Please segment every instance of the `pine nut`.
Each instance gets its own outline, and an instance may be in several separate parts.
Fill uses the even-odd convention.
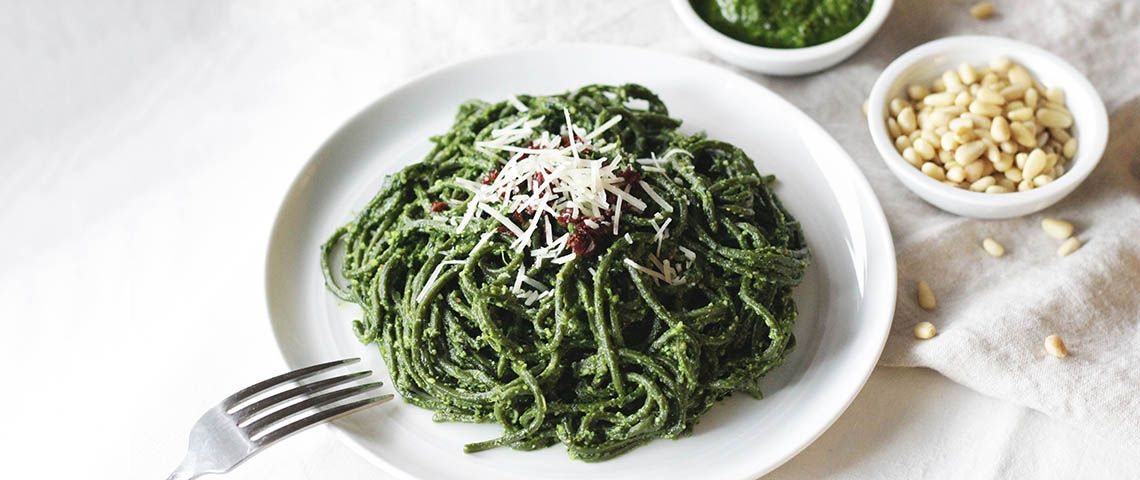
[[[907,148],[912,146],[909,137],[900,135],[895,140],[895,146],[897,150],[901,153]]]
[[[895,116],[898,116],[904,107],[909,106],[904,100],[898,97],[894,97],[889,101],[888,106],[890,113]]]
[[[1062,152],[1065,158],[1072,159],[1075,155],[1077,147],[1077,138],[1071,138],[1065,142],[1063,148]]]
[[[960,91],[956,96],[954,101],[954,105],[960,107],[964,108],[968,106],[973,99],[972,95],[966,91]]]
[[[991,70],[1001,73],[1006,73],[1012,65],[1012,61],[1007,57],[1003,56],[999,56],[991,60],[989,64]]]
[[[923,130],[921,133],[921,138],[925,140],[929,144],[932,146],[940,143],[940,139],[938,135],[934,132],[930,130]]]
[[[961,63],[958,68],[958,75],[962,82],[967,85],[974,84],[978,81],[978,76],[976,71],[972,65],[968,63]]]
[[[1022,172],[1024,178],[1034,178],[1043,172],[1046,166],[1047,159],[1045,153],[1039,149],[1034,149],[1029,155]]]
[[[970,184],[969,189],[976,192],[983,192],[990,187],[996,185],[996,180],[991,176],[987,175]]]
[[[1041,225],[1042,229],[1051,237],[1055,239],[1062,240],[1070,238],[1074,229],[1073,225],[1069,222],[1063,220],[1052,218],[1046,218],[1042,220]]]
[[[948,132],[942,135],[940,139],[940,145],[943,151],[947,152],[952,151],[957,148],[959,144],[952,133]]]
[[[924,97],[922,101],[925,105],[936,107],[949,106],[953,104],[954,102],[955,95],[948,92],[941,92],[939,93],[933,93]]]
[[[980,88],[976,95],[976,100],[986,103],[996,105],[1004,105],[1006,102],[1006,98],[993,90],[988,88]]]
[[[963,118],[955,118],[949,121],[948,126],[951,132],[958,134],[962,132],[969,131],[973,130],[973,123],[971,119],[967,118]]]
[[[897,122],[894,118],[888,118],[887,123],[888,131],[892,137],[896,137],[902,135],[902,131]]]
[[[1036,108],[1039,99],[1038,92],[1036,88],[1031,88],[1026,91],[1024,97],[1024,101],[1027,107]]]
[[[1003,172],[1006,178],[1014,182],[1020,182],[1022,179],[1022,173],[1020,169],[1015,167],[1012,167]]]
[[[999,156],[998,160],[992,162],[994,166],[994,169],[1000,172],[1006,172],[1013,168],[1014,159],[1012,155],[1001,153]]]
[[[963,166],[964,171],[966,175],[966,180],[972,183],[976,181],[985,175],[985,168],[982,162],[974,162]]]
[[[921,308],[929,311],[935,309],[937,302],[934,294],[928,283],[924,281],[919,281],[917,287],[918,295],[918,303]]]
[[[899,112],[897,119],[899,126],[903,132],[908,133],[908,134],[916,130],[917,126],[915,114],[914,110],[910,107],[906,106]]]
[[[1039,100],[1038,104],[1038,108],[1047,108],[1061,111],[1067,114],[1072,114],[1069,110],[1063,103],[1059,103],[1046,99]]]
[[[993,257],[1000,257],[1004,255],[1005,251],[1004,247],[998,242],[992,238],[985,238],[982,243],[983,249]]]
[[[985,188],[984,193],[996,194],[999,193],[1009,193],[1013,190],[1006,186],[997,184]]]
[[[1001,155],[1000,151],[996,145],[989,142],[985,136],[982,140],[987,145],[987,149],[985,154],[985,158],[995,165],[994,166],[995,170],[997,170],[997,163],[1001,162]],[[987,137],[989,132],[986,132]]]
[[[1011,134],[1008,121],[1004,117],[996,116],[991,123],[990,132],[993,139],[998,142],[1005,142],[1009,140]]]
[[[953,134],[956,141],[960,144],[964,144],[969,143],[975,140],[976,136],[973,130],[969,129],[970,130],[962,130]]]
[[[975,18],[980,20],[989,18],[994,14],[994,7],[992,3],[987,1],[983,1],[975,4],[969,9],[969,13]]]
[[[919,156],[912,147],[908,147],[904,149],[902,154],[903,158],[909,163],[915,166],[920,168],[923,163],[922,159]]]
[[[1017,187],[1017,191],[1022,192],[1031,190],[1035,187],[1030,179],[1024,179],[1019,182]]]
[[[1033,148],[1037,147],[1036,137],[1034,134],[1033,129],[1029,128],[1026,124],[1018,122],[1012,122],[1010,125],[1010,129],[1014,139],[1019,144],[1028,148]]]
[[[1034,82],[1028,71],[1019,65],[1013,65],[1008,69],[1008,74],[1011,84],[1018,84],[1025,85],[1029,87],[1033,86]]]
[[[963,167],[957,165],[952,167],[945,173],[945,178],[956,183],[962,182],[965,178],[965,172]]]
[[[1064,90],[1060,87],[1053,86],[1055,87],[1048,88],[1045,92],[1045,97],[1051,102],[1059,104],[1065,104],[1065,94]]]
[[[973,113],[965,113],[960,117],[970,119],[977,128],[989,129],[992,125],[992,121],[991,118]]]
[[[917,84],[909,86],[907,90],[908,96],[912,99],[910,100],[916,101],[924,99],[930,92],[925,86]]]
[[[1024,84],[1012,84],[1001,89],[999,92],[1006,100],[1012,102],[1012,101],[1022,99],[1029,86]]]
[[[968,165],[977,160],[986,150],[986,146],[984,142],[977,140],[961,145],[955,152],[955,161],[963,165]]]
[[[1050,335],[1045,338],[1044,345],[1045,350],[1051,355],[1057,358],[1064,358],[1070,356],[1067,348],[1063,342],[1060,336],[1053,334],[1055,335]]]
[[[959,92],[963,91],[965,88],[960,79],[955,71],[947,71],[942,74],[942,79],[947,91],[957,94]]]
[[[946,178],[944,168],[931,162],[926,162],[921,166],[921,171],[928,176],[937,180],[943,180]]]
[[[1058,255],[1063,257],[1071,254],[1081,247],[1081,243],[1079,239],[1075,237],[1070,237],[1061,244],[1057,251]]]
[[[976,100],[969,104],[969,111],[976,114],[989,116],[992,117],[997,116],[1002,114],[1002,108],[997,105]]]
[[[915,325],[913,332],[915,338],[922,340],[927,340],[932,338],[937,335],[937,329],[932,323],[924,321]]]
[[[981,81],[981,85],[984,87],[993,89],[995,92],[998,91],[997,85],[999,84],[999,78],[995,72],[989,71],[984,74]]]
[[[1024,122],[1030,120],[1034,118],[1034,112],[1032,108],[1028,107],[1023,107],[1018,109],[1009,111],[1006,116],[1012,121],[1017,122]]]
[[[1051,176],[1046,174],[1035,176],[1033,180],[1034,185],[1038,187],[1042,187],[1047,184],[1052,182],[1055,179]]]
[[[1023,170],[1025,168],[1025,164],[1028,158],[1028,154],[1023,152],[1015,154],[1015,163],[1018,168]]]
[[[1058,140],[1063,144],[1067,142],[1073,137],[1065,129],[1061,128],[1049,128],[1050,136]]]
[[[1044,108],[1038,110],[1036,113],[1037,122],[1044,127],[1055,128],[1069,128],[1072,124],[1072,117],[1060,111]]]
[[[982,164],[983,169],[982,176],[991,175],[995,172],[994,166],[989,162],[975,162]]]
[[[935,158],[935,150],[932,144],[926,138],[920,138],[913,142],[913,147],[922,159],[929,160]]]

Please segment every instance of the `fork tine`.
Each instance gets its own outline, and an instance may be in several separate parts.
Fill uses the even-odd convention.
[[[271,388],[290,381],[299,380],[339,366],[352,364],[360,361],[360,358],[350,358],[316,365],[295,370],[260,382],[243,389],[226,398],[223,402],[223,406],[227,411],[231,409],[243,400],[251,396]]]
[[[315,396],[273,412],[263,417],[258,419],[243,427],[247,434],[251,437],[263,432],[270,426],[304,411],[312,408],[326,406],[361,393],[373,390],[382,386],[384,382],[375,382],[355,386]]]
[[[372,371],[362,371],[300,385],[296,387],[270,396],[250,404],[233,413],[235,422],[240,424],[252,416],[264,411],[268,408],[293,398],[306,394],[315,394],[324,390],[364,377],[371,375]]]
[[[353,413],[360,410],[391,400],[394,396],[390,394],[361,400],[338,406],[304,418],[279,428],[256,440],[250,442],[260,448],[270,445],[284,438],[320,423]]]

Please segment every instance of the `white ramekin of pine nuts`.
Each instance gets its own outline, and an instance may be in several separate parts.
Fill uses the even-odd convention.
[[[1087,79],[1077,70],[1053,54],[1025,43],[999,37],[961,36],[933,41],[911,50],[889,64],[873,87],[867,105],[868,124],[874,143],[893,174],[914,193],[935,206],[958,215],[979,218],[1008,218],[1029,214],[1048,207],[1074,190],[1093,170],[1103,154],[1108,134],[1108,119],[1102,100]]]

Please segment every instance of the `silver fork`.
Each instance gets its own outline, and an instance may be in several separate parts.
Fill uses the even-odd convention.
[[[325,393],[324,391],[371,375],[372,371],[362,371],[306,383],[300,381],[334,368],[359,362],[360,358],[351,358],[302,368],[255,384],[237,392],[207,411],[192,428],[187,453],[179,467],[169,476],[167,480],[186,480],[210,473],[225,473],[270,445],[312,426],[347,415],[392,399],[394,395],[388,394],[333,406],[338,402],[383,386],[381,382],[362,384]],[[258,395],[276,387],[296,382],[297,386],[250,402]],[[289,422],[284,422],[314,409],[314,413]],[[271,408],[292,400],[300,400],[275,410]]]

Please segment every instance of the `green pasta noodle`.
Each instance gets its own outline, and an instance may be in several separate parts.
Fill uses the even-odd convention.
[[[620,86],[591,85],[561,95],[512,97],[502,102],[469,101],[460,106],[451,130],[432,139],[434,147],[423,160],[387,178],[377,195],[348,224],[336,230],[322,248],[321,264],[330,292],[361,307],[362,316],[351,325],[362,343],[377,344],[396,388],[407,402],[434,411],[436,421],[493,422],[503,426],[502,437],[465,446],[467,453],[503,446],[526,451],[563,443],[571,457],[591,462],[611,458],[656,438],[677,438],[690,432],[701,415],[736,390],[760,397],[759,379],[783,362],[795,344],[792,332],[797,313],[791,290],[801,281],[810,258],[799,223],[787,212],[747,154],[731,144],[679,132],[680,121],[669,116],[665,104],[646,87],[629,84]]]

